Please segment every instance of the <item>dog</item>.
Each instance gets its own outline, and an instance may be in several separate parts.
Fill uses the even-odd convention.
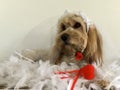
[[[84,56],[83,60],[84,59],[86,63],[90,63],[90,64],[94,62],[101,64],[103,63],[102,45],[102,38],[100,34],[96,28],[94,24],[90,26],[89,25],[89,29],[88,31],[87,24],[83,18],[79,15],[75,14],[69,14],[64,16],[59,20],[58,25],[58,32],[57,34],[55,46],[53,48],[53,52],[55,52],[55,55],[53,55],[53,59],[52,59],[56,64],[60,63],[65,59],[61,59],[67,56],[68,57],[73,57],[74,59],[76,52],[82,52],[82,53]]]
[[[56,39],[55,44],[54,44],[52,49],[48,51],[49,50],[37,50],[27,53],[23,51],[22,53],[24,56],[29,58],[35,61],[40,60],[38,59],[47,60],[49,59],[51,64],[55,64],[59,65],[60,64],[64,61],[68,64],[70,65],[70,63],[76,63],[80,68],[84,66],[84,65],[96,63],[95,64],[102,66],[103,62],[103,46],[102,37],[100,33],[97,29],[95,25],[96,24],[92,24],[88,26],[86,21],[82,15],[73,13],[68,13],[60,18],[58,22],[57,31]],[[102,88],[102,90],[109,85],[109,81],[105,80],[96,80],[98,81],[94,81]],[[83,55],[83,60],[79,61],[76,61],[75,58],[77,52],[81,52]],[[114,90],[116,89],[112,87],[110,90]]]

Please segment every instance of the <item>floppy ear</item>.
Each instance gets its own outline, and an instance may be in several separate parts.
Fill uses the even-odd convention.
[[[88,36],[87,46],[84,52],[85,60],[87,60],[88,63],[93,63],[94,61],[97,65],[99,63],[101,66],[103,62],[103,57],[102,53],[103,55],[102,48],[102,38],[100,34],[96,28],[95,25],[92,25],[89,27]]]

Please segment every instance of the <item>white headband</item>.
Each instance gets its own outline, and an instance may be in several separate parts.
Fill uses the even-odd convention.
[[[90,25],[93,25],[93,23],[88,16],[84,13],[80,11],[78,12],[79,11],[75,12],[73,12],[79,15],[83,18],[87,25],[87,33],[89,30]],[[65,15],[69,13],[68,9],[67,11],[66,9],[64,13]]]
[[[81,12],[79,12],[79,13],[82,17],[86,23],[87,25],[87,33],[89,30],[90,25],[93,25],[93,23],[85,13]]]

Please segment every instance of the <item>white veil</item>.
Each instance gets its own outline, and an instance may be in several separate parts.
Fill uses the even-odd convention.
[[[57,16],[56,16],[49,18],[42,22],[37,26],[30,31],[21,44],[18,48],[18,50],[25,49],[29,49],[50,48],[53,44],[55,40],[55,36],[57,31],[56,25],[57,27],[57,22],[59,17],[63,15],[59,15]],[[105,63],[104,66],[104,72],[106,72],[107,72],[105,77],[110,76],[112,82],[110,83],[116,85],[119,89],[120,87],[120,81],[118,84],[118,80],[115,79],[120,79],[120,77],[116,77],[119,76],[120,66],[119,68],[120,64],[119,59],[120,56],[118,52],[117,48],[114,44],[114,43],[109,35],[110,34],[103,29],[105,28],[103,28],[98,25],[97,26],[97,27],[100,33],[102,34],[103,42],[104,58],[103,58]],[[103,76],[105,76],[105,75],[103,72]],[[114,78],[113,82],[112,79],[112,78]],[[117,86],[116,84],[117,82]]]
[[[31,30],[24,39],[17,49],[17,50],[26,49],[31,49],[46,48],[50,48],[54,42],[55,41],[55,37],[57,30],[57,24],[59,17],[63,16],[61,15],[57,15],[59,16],[50,17],[52,18],[47,18],[47,19],[43,21],[38,25],[32,29]],[[109,32],[107,32],[103,29],[105,28],[100,27],[100,25],[97,25],[97,27],[99,31],[102,35],[104,52],[104,58],[108,60],[107,62],[112,62],[110,61],[119,57],[119,54],[117,48],[114,44],[114,43],[109,35]],[[89,25],[89,20],[88,23]],[[85,16],[84,17],[85,19]]]

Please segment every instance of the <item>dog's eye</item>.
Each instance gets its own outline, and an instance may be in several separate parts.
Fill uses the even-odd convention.
[[[82,26],[81,25],[79,22],[76,22],[74,26],[74,28],[78,28]]]
[[[63,30],[67,29],[66,28],[66,27],[63,23],[61,26],[62,31]]]

